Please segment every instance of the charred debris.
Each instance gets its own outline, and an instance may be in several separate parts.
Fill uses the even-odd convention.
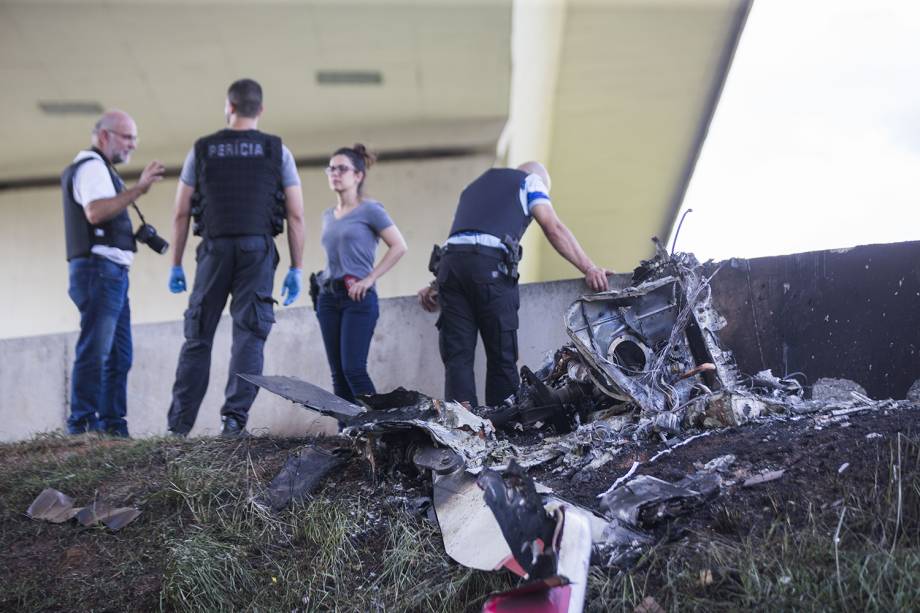
[[[654,527],[718,496],[726,487],[750,487],[782,476],[782,470],[739,478],[731,454],[714,458],[695,472],[674,483],[635,473],[638,460],[589,506],[569,502],[580,484],[624,450],[652,442],[665,444],[663,450],[644,460],[646,464],[699,437],[753,420],[786,419],[819,411],[828,420],[844,420],[849,413],[899,405],[894,401],[876,402],[844,384],[835,395],[807,400],[804,376],[776,376],[768,370],[747,376],[738,371],[730,352],[719,344],[719,332],[726,322],[713,307],[710,282],[718,270],[708,275],[692,254],[669,253],[656,241],[657,255],[636,268],[629,287],[580,297],[564,312],[564,325],[571,340],[535,371],[523,366],[519,391],[500,406],[472,408],[401,389],[360,399],[363,406],[353,405],[309,383],[287,377],[242,375],[249,381],[294,402],[338,419],[342,436],[350,443],[334,454],[308,450],[291,460],[273,484],[267,505],[276,510],[314,490],[324,475],[345,461],[366,461],[374,478],[419,479],[431,481],[431,501],[414,501],[415,509],[429,508],[429,517],[439,525],[447,553],[461,565],[488,571],[506,568],[529,580],[518,589],[488,599],[484,612],[524,602],[539,602],[548,610],[581,611],[590,563],[627,569],[653,541]],[[534,480],[527,472],[538,467],[540,472],[564,476],[557,492]]]

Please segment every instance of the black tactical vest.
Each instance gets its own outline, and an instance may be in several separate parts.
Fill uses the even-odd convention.
[[[471,231],[489,234],[501,239],[507,235],[519,241],[532,218],[525,214],[520,198],[520,191],[527,176],[525,172],[514,169],[490,169],[466,187],[461,195],[450,232],[451,235],[461,232]]]
[[[282,179],[282,143],[279,137],[252,130],[244,131],[226,129],[200,139],[195,143],[196,183],[191,210],[194,220],[193,233],[211,238],[246,235],[276,235],[282,232],[285,215]]]
[[[126,209],[113,218],[98,225],[91,225],[86,217],[84,207],[75,200],[73,193],[73,180],[78,168],[87,162],[98,159],[94,157],[86,157],[67,166],[62,174],[61,181],[62,188],[67,260],[89,256],[93,245],[101,245],[113,247],[126,251],[137,251],[131,221]],[[116,193],[121,193],[125,188],[124,183],[112,166],[106,160],[100,151],[93,149],[106,165]]]

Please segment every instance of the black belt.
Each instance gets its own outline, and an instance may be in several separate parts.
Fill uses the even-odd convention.
[[[447,243],[444,248],[446,254],[461,253],[476,253],[502,260],[506,259],[506,251],[500,248],[493,247],[477,244],[457,244]]]
[[[325,281],[321,286],[321,290],[330,293],[338,291],[346,291],[346,286],[343,278],[338,279],[330,279]]]

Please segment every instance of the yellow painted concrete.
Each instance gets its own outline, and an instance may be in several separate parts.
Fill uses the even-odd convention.
[[[598,264],[626,272],[653,252],[650,238],[669,225],[673,200],[678,197],[686,165],[695,153],[694,139],[705,115],[708,96],[718,78],[719,60],[730,41],[732,21],[742,3],[737,0],[712,0],[705,2],[606,2],[571,0],[567,6],[552,112],[548,167],[553,179],[552,198],[558,213]],[[537,270],[528,269],[524,281],[540,281],[569,278],[578,273],[544,241],[530,237],[532,247],[526,257],[537,261]]]

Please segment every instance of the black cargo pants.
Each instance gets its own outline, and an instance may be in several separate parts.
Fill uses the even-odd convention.
[[[221,415],[225,418],[232,418],[245,425],[249,411],[259,388],[238,377],[238,373],[261,374],[263,366],[263,347],[274,321],[272,292],[274,272],[280,258],[270,236],[240,236],[204,239],[198,247],[196,254],[197,265],[194,285],[184,319],[185,342],[180,352],[168,420],[169,430],[186,435],[194,425],[200,405],[208,386],[213,337],[228,297],[232,296],[230,311],[233,323],[229,373]]]
[[[494,406],[499,404],[519,388],[519,377],[517,369],[518,349],[517,339],[519,296],[517,281],[498,269],[503,260],[503,252],[497,249],[474,245],[450,245],[441,260],[437,275],[441,313],[438,321],[440,354],[445,367],[445,399],[468,402],[478,405],[473,368],[477,335],[481,335],[487,359],[486,404]]]

